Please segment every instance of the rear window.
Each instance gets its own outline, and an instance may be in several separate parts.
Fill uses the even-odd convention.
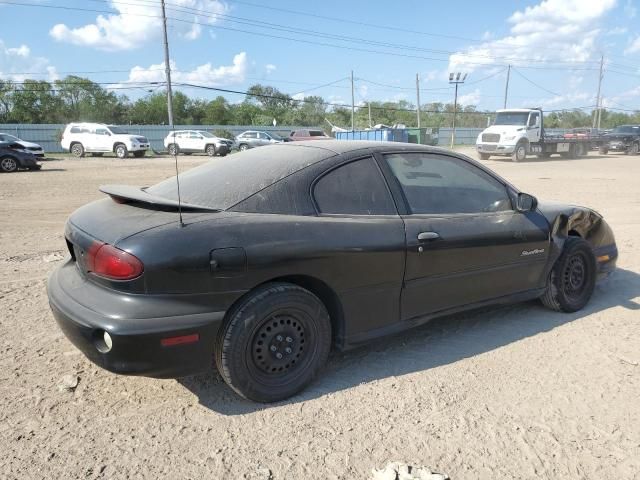
[[[303,168],[336,154],[324,149],[291,145],[272,145],[235,154],[231,157],[219,158],[180,174],[181,202],[213,208],[225,210],[287,176]],[[177,188],[175,178],[172,177],[147,189],[148,193],[177,201]]]
[[[322,131],[310,131],[309,134],[309,136],[325,136],[324,132]]]

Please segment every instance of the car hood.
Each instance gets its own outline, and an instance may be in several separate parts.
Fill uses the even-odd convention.
[[[517,132],[526,130],[524,126],[506,125],[491,125],[481,132],[481,135],[489,133],[490,134],[509,135],[509,134],[513,135]]]
[[[26,148],[37,148],[42,149],[42,147],[38,144],[32,142],[21,140],[14,142],[21,145]]]

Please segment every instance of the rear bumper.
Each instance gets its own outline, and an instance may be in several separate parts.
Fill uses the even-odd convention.
[[[183,296],[132,295],[107,289],[96,285],[82,277],[73,262],[69,262],[56,269],[49,279],[47,289],[51,308],[57,323],[67,338],[95,364],[113,373],[164,378],[175,378],[209,371],[213,364],[213,349],[218,330],[223,321],[225,312],[200,312],[198,307],[189,304]],[[198,340],[192,343],[163,346],[162,339],[197,335]],[[98,349],[98,343],[105,331],[112,337],[112,349],[105,354]]]

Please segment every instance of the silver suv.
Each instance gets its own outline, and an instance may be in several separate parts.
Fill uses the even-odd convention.
[[[276,134],[262,131],[245,131],[236,137],[236,143],[238,146],[239,150],[243,151],[252,148],[277,143],[281,143],[285,140]]]

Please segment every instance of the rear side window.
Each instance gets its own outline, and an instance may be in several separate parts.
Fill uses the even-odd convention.
[[[331,171],[317,181],[314,188],[314,196],[319,212],[325,214],[379,215],[392,215],[397,213],[396,209],[381,173],[374,159],[370,157],[345,164]]]
[[[413,153],[385,155],[386,161],[399,182],[412,213],[417,214],[455,214],[492,212],[512,210],[512,205],[506,187],[481,169],[470,163],[458,158],[433,154]]]
[[[72,126],[70,130],[70,133],[82,133],[82,131],[81,127],[76,126]]]
[[[309,136],[324,136],[324,132],[322,131],[310,131],[309,134]]]

